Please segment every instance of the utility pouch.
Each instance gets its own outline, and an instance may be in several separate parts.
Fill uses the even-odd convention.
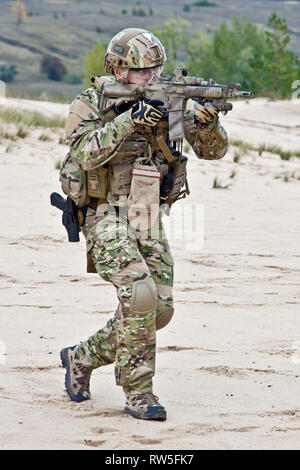
[[[62,163],[60,171],[60,180],[63,192],[67,195],[74,201],[76,205],[83,206],[90,202],[90,198],[88,197],[87,178],[87,172],[83,170],[81,166],[73,159],[71,153],[69,152]],[[70,112],[66,122],[65,130],[67,138],[70,138],[75,130],[82,121],[94,122],[98,121],[99,125],[103,122],[103,117],[99,112],[97,108],[90,103],[85,101],[75,100],[70,107]]]
[[[137,163],[133,166],[130,193],[127,201],[128,207],[128,220],[134,228],[141,230],[148,230],[153,226],[157,219],[159,212],[160,173],[154,165],[144,165]]]
[[[75,162],[70,153],[68,153],[62,163],[60,170],[59,177],[61,185],[63,192],[67,195],[74,201],[77,206],[83,206],[89,203],[89,199],[87,194],[86,185],[86,172],[81,169],[77,162]]]
[[[185,198],[185,196],[190,193],[187,180],[187,168],[186,170],[188,158],[181,154],[178,159],[175,163],[173,167],[172,176],[173,177],[172,188],[168,194],[166,200],[167,204],[170,206],[179,199]],[[184,190],[182,188],[185,186]]]
[[[88,196],[90,197],[97,198],[102,200],[106,200],[107,195],[109,178],[108,177],[108,168],[101,166],[93,170],[89,170],[87,173],[87,180]]]
[[[120,163],[111,165],[112,171],[111,169],[112,174],[110,182],[110,190],[113,197],[120,196],[126,196],[130,193],[131,181],[132,175],[133,163],[128,162]]]

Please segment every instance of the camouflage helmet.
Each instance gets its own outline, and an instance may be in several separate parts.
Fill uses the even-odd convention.
[[[107,73],[113,73],[113,66],[127,70],[132,69],[150,68],[163,65],[166,60],[166,55],[165,50],[158,38],[148,31],[143,29],[133,28],[129,28],[123,30],[113,37],[109,43],[105,57],[105,65]]]

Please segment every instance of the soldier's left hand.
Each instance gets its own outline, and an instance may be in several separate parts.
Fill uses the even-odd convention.
[[[200,103],[195,103],[194,107],[194,111],[195,123],[198,124],[208,124],[212,123],[215,118],[217,118],[219,112],[212,103],[207,102],[203,105],[199,104]]]

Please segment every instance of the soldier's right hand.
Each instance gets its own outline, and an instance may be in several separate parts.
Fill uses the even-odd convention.
[[[134,104],[132,108],[131,116],[134,123],[138,125],[156,126],[163,115],[163,112],[157,108],[164,105],[163,101],[157,100],[144,99]]]

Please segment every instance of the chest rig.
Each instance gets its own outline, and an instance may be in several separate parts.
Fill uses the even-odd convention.
[[[186,197],[189,193],[186,168],[187,164],[187,158],[182,153],[183,144],[182,140],[172,143],[169,141],[168,120],[166,115],[159,123],[155,129],[151,128],[139,126],[136,132],[130,135],[122,145],[118,153],[118,156],[111,159],[108,165],[118,165],[118,171],[125,173],[128,171],[131,176],[132,165],[136,158],[144,160],[145,162],[154,164],[160,172],[160,203],[167,203],[169,207],[177,200]],[[110,87],[112,82],[105,77],[96,77],[92,80],[99,91],[98,109],[104,114],[106,122],[112,121],[117,116],[116,109],[125,110],[132,106],[133,102],[128,101],[128,98],[121,96],[123,91],[127,92],[126,85],[115,83],[113,87],[120,87],[118,98],[110,98],[108,93],[102,93],[105,87]],[[127,187],[128,191],[130,190],[130,183]]]

